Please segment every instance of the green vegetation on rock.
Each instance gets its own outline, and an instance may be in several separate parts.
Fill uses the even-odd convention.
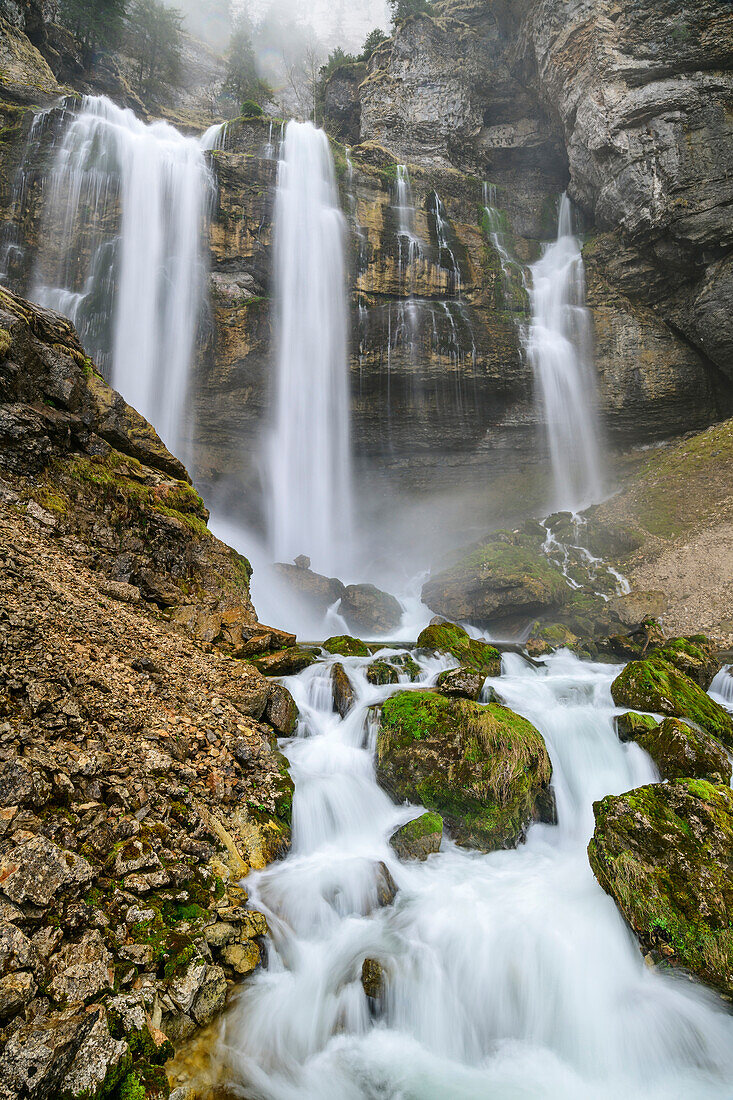
[[[376,686],[384,686],[398,683],[399,677],[397,669],[387,662],[383,660],[378,660],[371,663],[368,667],[366,673],[366,677],[369,683]]]
[[[364,642],[357,638],[347,635],[330,637],[323,644],[323,648],[329,653],[345,657],[352,656],[361,657],[365,657],[369,656],[369,651]]]
[[[514,846],[522,839],[531,820],[552,820],[551,765],[542,737],[527,720],[495,702],[485,707],[464,699],[450,699],[432,692],[412,691],[395,694],[383,704],[381,728],[377,740],[377,777],[380,785],[396,799],[417,802],[442,815],[453,837],[461,844],[483,850]]]
[[[390,838],[390,844],[400,858],[406,860],[418,860],[423,861],[431,854],[439,851],[443,828],[443,819],[438,813],[428,812],[408,822],[396,831]]]
[[[632,708],[690,720],[724,743],[729,748],[733,748],[733,719],[724,709],[707,695],[700,686],[668,662],[659,653],[648,659],[630,662],[612,684],[611,689],[614,702],[617,706],[627,706]]]
[[[470,638],[465,629],[455,623],[444,622],[428,626],[420,634],[417,640],[418,647],[454,656],[464,667],[471,668],[488,676],[496,676],[500,674],[501,664],[501,655],[496,648],[484,642]]]
[[[655,651],[654,655],[661,657],[680,671],[692,679],[705,691],[709,688],[715,676],[722,666],[714,653],[708,638],[704,634],[695,636],[672,639]]]
[[[588,849],[591,866],[602,887],[612,896],[643,947],[655,961],[684,968],[729,998],[733,995],[733,793],[729,786],[716,786],[700,779],[679,779],[669,783],[649,785],[622,795],[609,796],[594,805],[596,828]]]

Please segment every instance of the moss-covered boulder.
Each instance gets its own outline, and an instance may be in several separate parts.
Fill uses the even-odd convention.
[[[443,827],[443,819],[438,813],[427,812],[407,823],[397,830],[390,838],[390,844],[400,859],[424,861],[429,855],[439,851],[441,842]]]
[[[635,741],[658,726],[658,722],[653,716],[646,714],[641,714],[631,711],[619,716],[615,720],[615,726],[618,737],[622,741]]]
[[[369,650],[363,641],[349,635],[333,636],[323,643],[323,647],[327,652],[344,657],[369,657]]]
[[[443,695],[461,697],[478,701],[481,694],[484,682],[483,674],[465,666],[459,666],[458,668],[446,670],[439,674],[436,683],[437,690]]]
[[[473,669],[485,676],[499,676],[501,669],[501,654],[496,648],[482,641],[470,638],[464,628],[455,623],[445,621],[432,623],[421,632],[417,640],[418,648],[429,650],[433,652],[448,654],[456,658],[462,666]]]
[[[588,849],[591,866],[602,887],[612,896],[646,952],[654,961],[682,967],[729,998],[733,997],[733,793],[728,786],[715,786],[701,779],[680,779],[673,782],[646,786],[625,794],[609,796],[594,804],[596,828]]]
[[[498,532],[451,567],[428,580],[422,590],[423,601],[436,612],[453,620],[469,621],[482,626],[488,624],[527,621],[556,612],[566,603],[571,590],[560,569],[550,562],[542,551],[540,539],[518,532]]]
[[[662,779],[668,780],[680,778],[702,778],[714,783],[729,783],[731,778],[731,764],[728,755],[720,742],[710,735],[677,718],[667,718],[659,725],[652,719],[652,726],[637,731],[625,739],[635,741],[654,760]]]
[[[409,653],[402,653],[389,657],[389,663],[393,665],[397,670],[400,676],[405,676],[410,682],[414,682],[418,681],[423,671],[420,666]]]
[[[377,778],[381,786],[398,801],[416,802],[441,815],[457,843],[485,851],[519,844],[532,820],[552,820],[554,806],[550,784],[552,769],[542,736],[527,720],[495,702],[485,707],[470,700],[449,698],[433,692],[412,691],[395,694],[384,703],[377,745]]]
[[[720,670],[722,666],[706,636],[699,635],[668,640],[653,654],[661,657],[698,684],[704,691],[708,690],[715,676]]]
[[[733,749],[733,719],[721,706],[713,701],[698,684],[671,664],[659,653],[649,659],[630,662],[613,682],[611,690],[614,703],[618,706],[627,706],[636,710],[649,711],[672,717],[684,718],[692,721],[729,747]]]
[[[399,675],[397,669],[385,660],[378,660],[373,662],[367,667],[366,676],[369,683],[376,686],[383,686],[399,683]]]

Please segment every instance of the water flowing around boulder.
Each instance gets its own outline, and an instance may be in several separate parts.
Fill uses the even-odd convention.
[[[563,194],[560,205],[557,238],[531,268],[531,292],[532,320],[526,335],[526,349],[534,374],[538,403],[546,428],[554,481],[554,507],[576,511],[598,499],[601,494],[599,427],[595,404],[595,387],[593,373],[591,319],[585,304],[585,279],[581,247],[572,230],[572,211],[568,196]]]
[[[290,122],[287,128],[279,166],[275,213],[275,259],[277,355],[273,423],[267,447],[270,538],[274,559],[284,561],[306,552],[320,571],[335,572],[348,563],[352,508],[348,356],[348,317],[345,247],[346,222],[340,210],[333,162],[327,136],[309,123]]]
[[[79,110],[68,114],[55,154],[45,209],[43,242],[37,258],[32,298],[68,316],[77,326],[84,346],[108,369],[112,385],[153,424],[168,445],[175,449],[184,446],[182,423],[200,312],[204,297],[206,269],[203,230],[215,186],[203,152],[215,136],[212,128],[203,140],[184,136],[166,122],[145,123],[103,97],[85,97]]]

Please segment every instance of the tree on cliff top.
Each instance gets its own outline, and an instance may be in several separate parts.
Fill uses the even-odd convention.
[[[236,19],[230,41],[227,62],[227,71],[223,89],[233,96],[240,104],[244,101],[250,100],[259,105],[272,99],[272,90],[258,75],[252,37],[252,24],[246,12],[242,11]]]
[[[431,14],[433,10],[431,4],[426,0],[388,0],[390,6],[392,10],[392,17],[393,25],[396,25],[415,15],[424,14]]]
[[[138,83],[140,90],[148,94],[155,94],[167,85],[175,84],[179,77],[183,39],[183,17],[178,10],[167,6],[159,0],[133,0],[129,13],[127,47],[131,56],[138,62]]]
[[[72,33],[82,47],[85,66],[89,65],[96,50],[115,46],[121,37],[127,6],[127,0],[61,0],[59,11],[60,20]]]

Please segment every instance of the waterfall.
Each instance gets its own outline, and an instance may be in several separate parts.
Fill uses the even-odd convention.
[[[186,137],[166,122],[145,123],[105,98],[87,97],[69,119],[57,148],[44,211],[44,225],[31,296],[41,304],[66,314],[76,325],[84,344],[107,372],[114,387],[151,422],[171,449],[181,448],[190,367],[205,289],[204,228],[213,194],[213,181],[203,149],[214,148],[223,131],[213,126],[202,140]]]
[[[277,359],[275,377],[274,422],[268,444],[270,541],[276,560],[287,561],[302,553],[311,557],[316,570],[334,572],[349,562],[352,509],[347,282],[345,256],[346,224],[339,205],[333,162],[326,134],[309,123],[288,123],[279,164],[275,212],[274,280],[276,297]]]
[[[560,205],[557,240],[545,248],[541,257],[531,268],[531,323],[525,335],[526,352],[533,370],[538,401],[547,432],[555,492],[553,507],[577,511],[595,501],[601,493],[599,432],[592,358],[592,340],[590,315],[585,305],[585,281],[583,260],[579,242],[572,232],[572,210],[567,196],[563,195]]]
[[[723,1003],[684,978],[649,969],[614,904],[595,880],[585,849],[594,826],[593,801],[655,780],[654,765],[638,746],[623,744],[615,734],[610,686],[619,669],[557,653],[539,670],[514,654],[504,656],[503,674],[486,684],[541,730],[552,760],[559,824],[534,826],[518,849],[481,854],[464,850],[444,838],[441,851],[422,863],[399,862],[386,838],[420,809],[396,804],[375,783],[373,759],[377,723],[373,708],[407,684],[378,688],[366,682],[370,658],[331,658],[286,681],[301,714],[296,736],[283,744],[295,783],[292,851],[287,858],[246,879],[252,905],[266,914],[270,931],[266,964],[243,987],[225,1023],[217,1053],[223,1063],[222,1092],[268,1100],[480,1100],[617,1100],[716,1100],[728,1094],[733,1066],[733,1020]],[[378,959],[387,973],[387,992],[376,1020],[359,981],[364,958]],[[343,720],[333,711],[330,674],[334,661],[342,662],[355,694],[356,704]],[[378,909],[375,894],[379,865],[386,865],[400,890],[393,904]],[[434,685],[441,668],[452,662],[415,654],[423,688]],[[385,650],[379,658],[389,660],[398,653]]]

